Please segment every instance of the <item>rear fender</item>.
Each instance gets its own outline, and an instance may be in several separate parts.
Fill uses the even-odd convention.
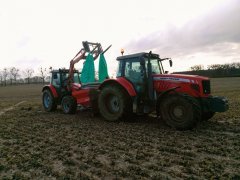
[[[43,87],[42,92],[45,90],[49,90],[52,94],[54,97],[54,98],[58,98],[58,94],[54,86],[52,85],[47,85]]]
[[[100,86],[99,88],[100,90],[104,87],[110,85],[116,84],[118,85],[126,91],[129,95],[129,96],[133,97],[137,95],[135,90],[133,86],[129,81],[122,77],[120,77],[116,79],[108,79],[103,82]]]

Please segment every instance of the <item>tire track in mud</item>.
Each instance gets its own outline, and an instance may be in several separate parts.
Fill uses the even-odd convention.
[[[7,111],[11,111],[12,110],[21,104],[25,103],[27,101],[22,101],[14,105],[4,109],[0,111],[0,116],[7,112]]]

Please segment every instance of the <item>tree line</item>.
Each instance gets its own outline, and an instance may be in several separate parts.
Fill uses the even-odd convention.
[[[234,63],[219,64],[215,64],[209,65],[207,66],[207,70],[227,70],[236,69],[240,69],[240,63],[236,63],[236,62]],[[191,71],[194,71],[205,70],[204,67],[204,65],[200,64],[199,65],[195,65],[191,67],[190,68]]]
[[[240,63],[234,62],[235,63],[217,64],[208,65],[206,69],[205,70],[204,65],[201,64],[190,67],[190,71],[178,72],[176,73],[184,74],[188,74],[199,75],[211,77],[240,77]]]
[[[36,73],[33,68],[28,68],[21,70],[15,67],[9,67],[11,68],[6,68],[0,69],[0,86],[4,86],[20,84],[40,83],[42,83],[44,84],[50,80],[49,74],[49,70],[51,69],[40,67]]]

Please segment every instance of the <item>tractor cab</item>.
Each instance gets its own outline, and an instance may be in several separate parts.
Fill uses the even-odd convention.
[[[169,60],[170,66],[172,66],[172,61],[170,58],[160,59],[159,55],[158,54],[146,53],[142,52],[144,53],[139,53],[130,55],[122,56],[118,57],[117,59],[119,62],[117,77],[124,77],[126,78],[135,84],[135,82],[142,81],[150,75],[158,74],[162,74],[167,73],[164,70],[162,63],[163,60]]]
[[[55,88],[59,88],[64,87],[66,86],[66,82],[69,76],[69,70],[65,69],[61,69],[57,70],[53,70],[51,73],[50,82]],[[74,83],[76,83],[80,84],[80,73],[76,70],[75,69],[73,79]]]
[[[117,77],[123,77],[127,79],[128,81],[132,83],[138,95],[142,96],[141,97],[145,96],[145,100],[146,99],[154,100],[153,93],[153,75],[165,74],[164,69],[162,63],[163,60],[169,60],[170,66],[172,66],[172,61],[170,58],[160,59],[159,55],[157,54],[148,53],[142,52],[144,53],[139,53],[130,55],[122,56],[118,57],[117,59],[119,62],[119,68],[117,73]]]
[[[69,75],[69,70],[67,69],[60,69],[58,70],[53,70],[51,71],[50,84],[56,89],[57,93],[61,95],[62,96],[67,94],[67,83]],[[75,70],[74,69],[73,78],[73,82],[75,85],[80,87],[80,75],[79,71]]]

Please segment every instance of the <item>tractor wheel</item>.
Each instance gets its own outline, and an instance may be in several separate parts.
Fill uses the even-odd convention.
[[[208,112],[203,112],[202,115],[202,121],[206,121],[212,118],[215,114],[215,112],[210,111]]]
[[[51,92],[49,91],[51,90],[44,90],[42,96],[42,101],[44,109],[49,112],[52,111],[56,110],[57,106],[57,103],[56,103],[54,98]]]
[[[186,95],[187,96],[177,94],[173,94],[171,95],[167,95],[162,101],[160,105],[160,112],[161,116],[166,123],[170,126],[179,130],[187,130],[191,129],[195,126],[197,122],[201,120],[201,111],[199,103],[193,98]]]
[[[67,95],[68,96],[65,96],[62,98],[61,105],[64,113],[67,114],[74,114],[76,111],[77,107],[77,103],[75,99],[71,96]]]
[[[100,113],[106,120],[111,121],[117,121],[124,117],[126,115],[130,114],[131,110],[132,111],[130,98],[129,95],[122,90],[118,87],[113,85],[114,86],[108,86],[103,88],[99,94],[98,103]]]

